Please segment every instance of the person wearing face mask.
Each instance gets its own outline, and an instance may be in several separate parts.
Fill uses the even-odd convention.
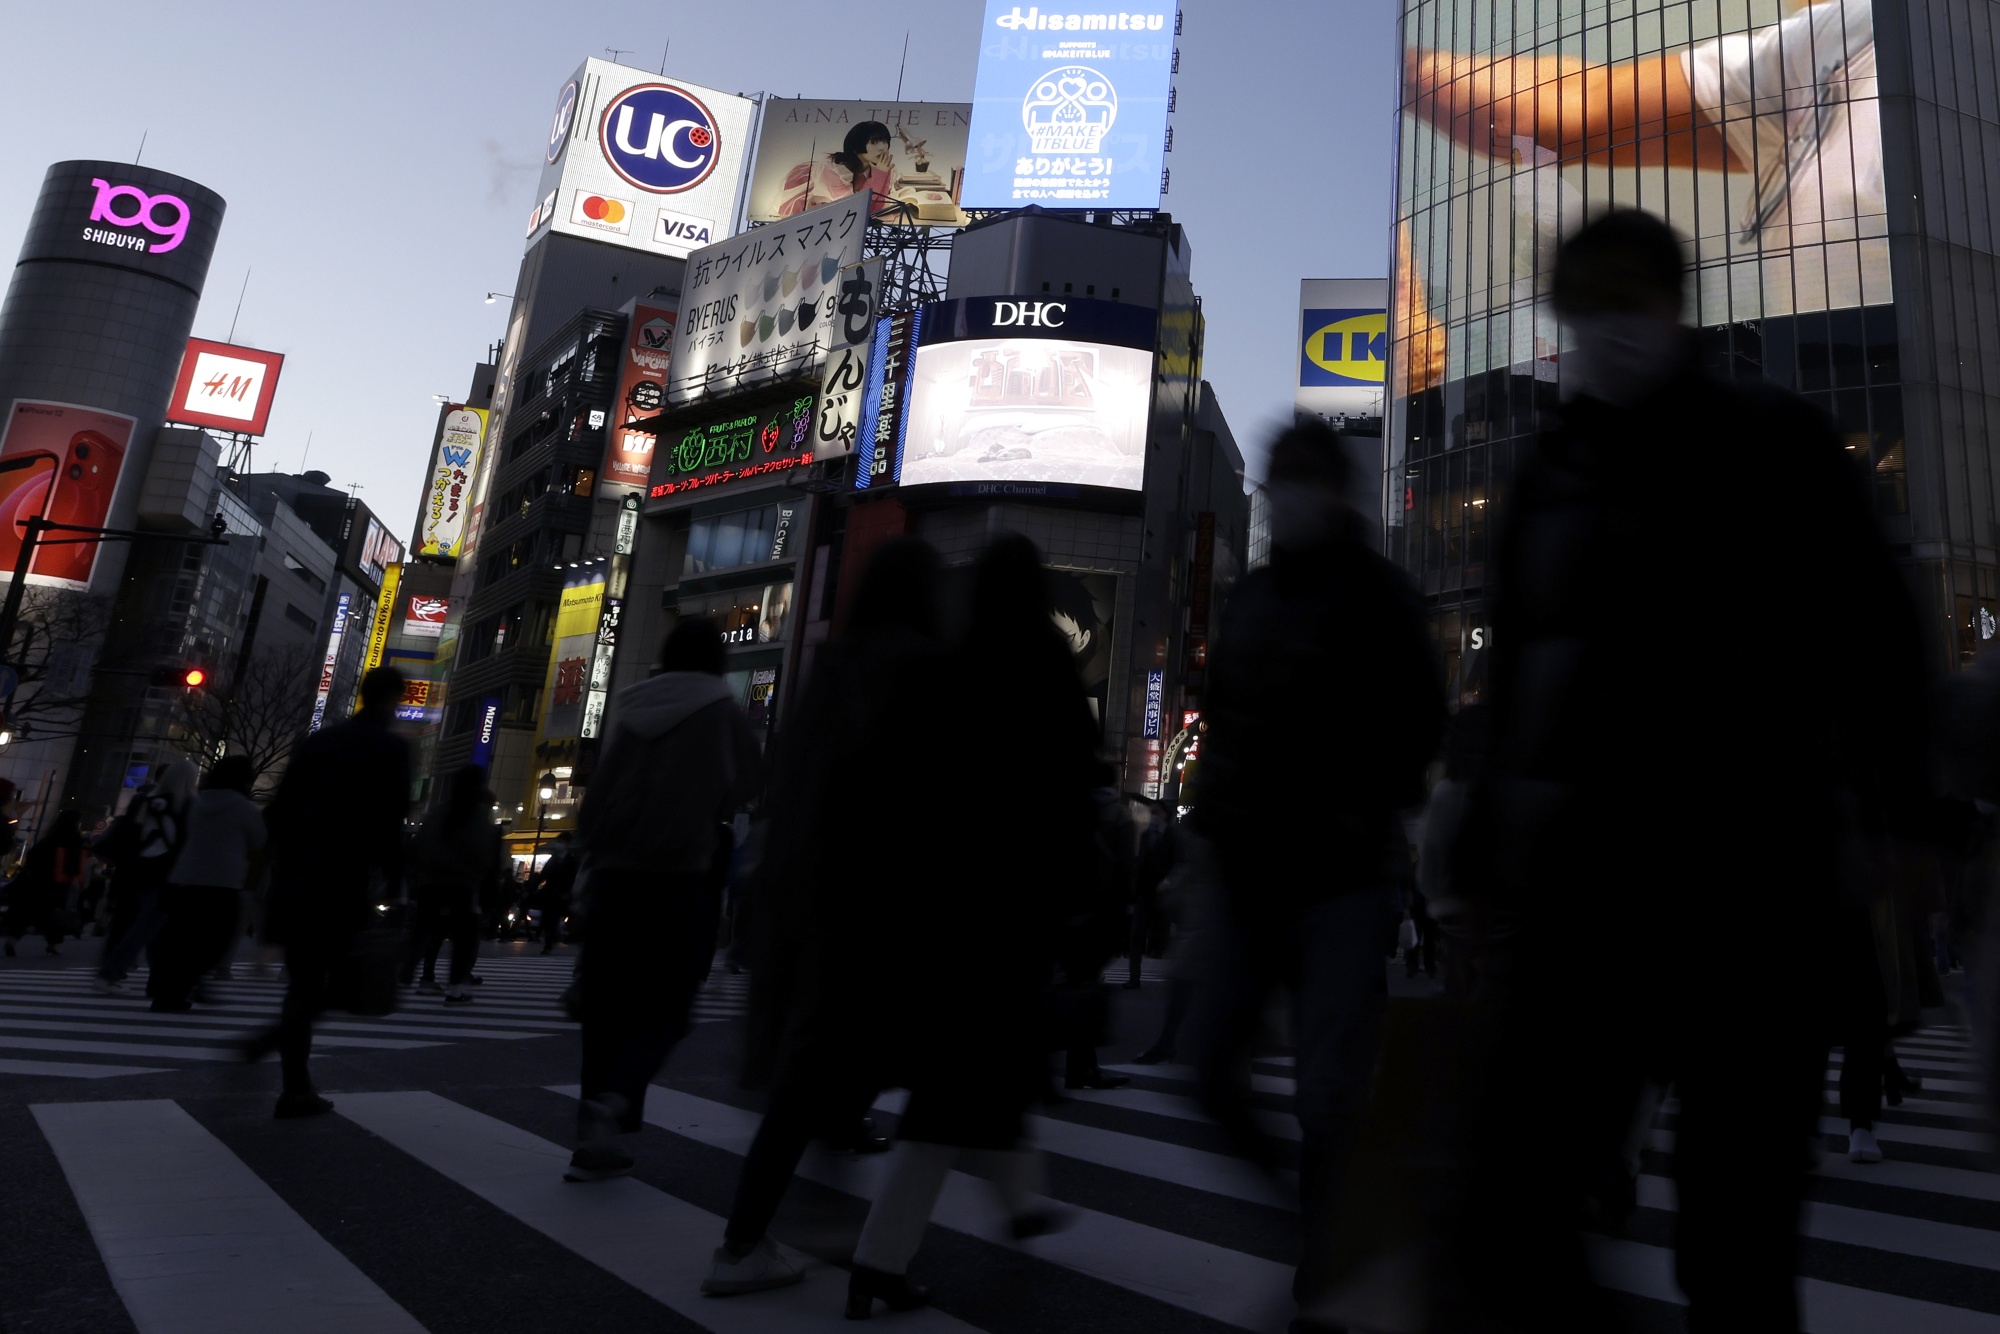
[[[1676,1270],[1692,1329],[1797,1330],[1796,1231],[1831,1022],[1847,980],[1832,971],[1871,865],[1895,860],[1851,851],[1920,836],[1928,817],[1922,745],[1927,685],[1914,609],[1873,523],[1863,478],[1827,418],[1799,397],[1766,382],[1712,377],[1680,318],[1687,290],[1681,238],[1657,216],[1625,209],[1600,215],[1562,246],[1553,271],[1552,302],[1573,343],[1560,357],[1560,419],[1541,435],[1501,518],[1491,573],[1490,741],[1452,859],[1454,895],[1495,928],[1483,941],[1481,1009],[1470,1095],[1460,1097],[1456,1230],[1440,1251],[1440,1329],[1616,1328],[1616,1312],[1589,1279],[1579,1226],[1628,1212],[1637,1198],[1632,1135],[1648,1080],[1675,1092]],[[1804,603],[1824,631],[1802,657],[1792,608]]]
[[[1267,488],[1273,552],[1269,565],[1244,575],[1228,599],[1209,659],[1208,725],[1192,819],[1218,854],[1225,905],[1206,937],[1190,1035],[1203,1105],[1255,1162],[1275,1170],[1282,1158],[1249,1107],[1249,1053],[1268,997],[1281,986],[1292,998],[1299,1130],[1299,1186],[1307,1243],[1293,1291],[1302,1313],[1294,1329],[1310,1329],[1331,1277],[1325,1272],[1352,1148],[1381,1037],[1386,1001],[1386,968],[1401,910],[1398,883],[1409,856],[1400,813],[1421,803],[1425,770],[1438,745],[1446,717],[1440,665],[1405,576],[1363,541],[1363,519],[1347,502],[1350,467],[1337,434],[1322,422],[1301,420],[1273,443]]]

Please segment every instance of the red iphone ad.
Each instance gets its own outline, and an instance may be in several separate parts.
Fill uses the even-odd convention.
[[[54,456],[55,462],[39,460],[24,469],[0,474],[0,577],[11,571],[18,558],[27,520],[40,513],[53,522],[92,527],[106,526],[135,423],[132,417],[77,405],[33,400],[14,400],[0,439],[0,460],[37,452]],[[101,544],[78,543],[37,548],[29,573],[29,582],[87,590]],[[88,534],[57,532],[50,539],[80,538]]]

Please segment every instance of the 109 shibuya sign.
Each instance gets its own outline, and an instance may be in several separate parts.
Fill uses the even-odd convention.
[[[977,73],[963,201],[967,208],[1008,208],[1037,203],[1060,208],[1156,208],[1161,196],[1178,10],[1157,3],[1142,10],[1044,13],[1039,7],[988,0]]]

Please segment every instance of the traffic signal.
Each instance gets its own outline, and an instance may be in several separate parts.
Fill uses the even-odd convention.
[[[206,667],[197,663],[184,663],[156,668],[152,675],[152,683],[156,686],[179,686],[188,691],[198,690],[210,683],[210,673]]]

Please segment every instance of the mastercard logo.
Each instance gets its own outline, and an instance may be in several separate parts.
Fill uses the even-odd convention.
[[[614,224],[622,223],[627,215],[627,209],[619,200],[590,195],[583,199],[580,206],[584,215],[591,220]]]

